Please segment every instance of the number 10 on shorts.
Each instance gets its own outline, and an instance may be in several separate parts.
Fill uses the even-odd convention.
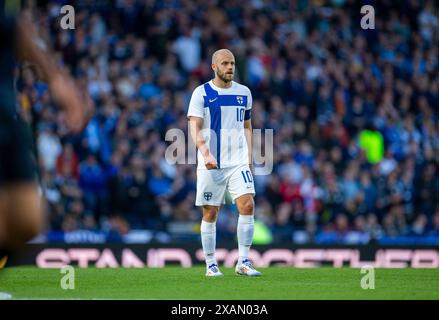
[[[243,177],[245,183],[251,183],[253,182],[251,173],[248,169],[247,171],[241,171],[241,173]]]

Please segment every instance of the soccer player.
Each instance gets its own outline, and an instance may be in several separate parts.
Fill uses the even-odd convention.
[[[59,105],[66,113],[68,126],[72,133],[80,132],[86,124],[91,112],[90,100],[82,96],[74,84],[71,78],[59,70],[54,60],[48,51],[42,49],[35,43],[36,35],[32,32],[34,28],[27,15],[18,14],[18,0],[0,0],[0,149],[0,268],[4,266],[8,254],[18,249],[27,241],[31,239],[40,232],[43,224],[43,205],[36,177],[36,162],[32,154],[31,145],[31,136],[29,128],[20,117],[16,109],[15,84],[14,73],[16,60],[25,61],[30,63],[37,67],[42,79],[47,82],[50,92]]]
[[[222,49],[215,52],[212,57],[212,68],[215,74],[214,79],[196,88],[192,95],[188,110],[189,127],[191,136],[198,150],[197,183],[196,206],[202,206],[201,239],[207,267],[206,276],[222,276],[215,257],[216,241],[216,223],[221,204],[231,201],[237,205],[239,212],[237,231],[239,251],[239,258],[235,268],[236,274],[250,276],[258,276],[262,274],[256,270],[249,259],[249,251],[253,240],[254,224],[254,198],[255,192],[252,173],[252,131],[251,118],[252,96],[250,90],[245,86],[233,81],[235,69],[235,60],[232,52],[226,49]]]

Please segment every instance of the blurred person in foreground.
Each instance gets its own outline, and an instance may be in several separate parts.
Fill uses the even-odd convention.
[[[41,231],[44,220],[43,209],[44,205],[37,180],[37,167],[35,159],[32,153],[32,137],[28,126],[20,116],[17,107],[15,83],[15,61],[25,62],[36,68],[38,75],[47,83],[53,99],[66,114],[66,124],[71,133],[78,133],[82,131],[92,113],[91,100],[81,93],[75,85],[71,77],[58,68],[52,54],[46,50],[37,45],[38,36],[34,33],[35,29],[31,21],[29,12],[23,11],[19,13],[19,2],[11,0],[0,0],[0,77],[0,268],[4,267],[9,254],[13,253],[20,249],[24,243],[37,235]]]

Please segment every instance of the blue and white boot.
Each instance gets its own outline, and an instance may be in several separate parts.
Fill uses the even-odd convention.
[[[250,276],[261,276],[262,274],[253,267],[252,263],[249,259],[245,259],[240,262],[238,260],[238,262],[235,268],[235,271],[237,275]]]
[[[207,267],[206,276],[210,277],[214,277],[223,276],[223,275],[220,271],[217,264],[212,264]]]

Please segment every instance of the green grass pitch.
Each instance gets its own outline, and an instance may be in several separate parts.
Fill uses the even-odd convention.
[[[13,299],[165,299],[248,300],[262,299],[267,300],[320,299],[326,300],[347,299],[439,299],[439,269],[375,269],[375,289],[363,290],[360,285],[362,276],[360,269],[348,268],[320,268],[304,269],[285,267],[260,268],[263,277],[248,277],[236,276],[232,268],[221,268],[225,277],[215,278],[204,277],[205,268],[201,266],[186,268],[171,266],[163,268],[118,269],[75,268],[75,290],[63,290],[60,285],[62,276],[60,269],[39,269],[35,267],[13,267],[0,270],[0,292],[11,294]]]

